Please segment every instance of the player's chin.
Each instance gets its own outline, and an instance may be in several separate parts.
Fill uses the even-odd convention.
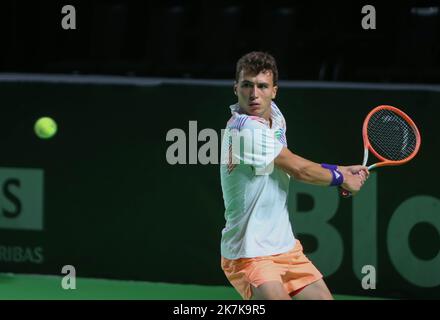
[[[254,116],[261,117],[263,113],[261,109],[259,108],[250,108],[248,114]]]
[[[249,115],[254,116],[260,117],[260,113],[258,112],[252,111],[254,112],[249,112]]]

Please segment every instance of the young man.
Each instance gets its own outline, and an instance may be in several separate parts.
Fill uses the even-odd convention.
[[[285,118],[272,100],[276,98],[278,75],[276,63],[271,55],[261,52],[252,52],[243,56],[237,63],[234,92],[239,102],[231,106],[232,117],[228,122],[223,141],[222,150],[226,155],[227,161],[221,165],[221,180],[225,209],[226,225],[222,232],[221,249],[221,264],[227,278],[244,299],[290,299],[294,297],[298,299],[332,299],[332,296],[322,278],[321,274],[304,254],[299,240],[294,237],[287,208],[287,200],[290,177],[303,182],[323,186],[341,186],[353,194],[358,192],[368,176],[368,169],[361,165],[348,167],[314,163],[291,152],[287,147]]]

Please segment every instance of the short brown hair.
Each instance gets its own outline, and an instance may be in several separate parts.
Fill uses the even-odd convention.
[[[278,76],[278,72],[275,58],[268,53],[264,52],[259,52],[255,51],[246,54],[239,59],[236,66],[236,80],[238,83],[239,76],[241,71],[244,70],[257,74],[261,72],[267,71],[271,71],[273,75],[273,84],[277,86]]]

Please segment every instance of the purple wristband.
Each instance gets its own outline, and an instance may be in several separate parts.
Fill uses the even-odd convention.
[[[323,163],[320,165],[324,168],[331,170],[337,170],[337,165],[328,164],[324,163]]]
[[[332,174],[332,180],[330,186],[338,186],[342,184],[344,180],[342,173],[337,170],[337,165],[334,165],[322,163],[321,166],[324,168],[329,169]]]

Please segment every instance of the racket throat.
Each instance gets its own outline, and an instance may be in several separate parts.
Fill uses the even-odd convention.
[[[368,160],[368,154],[369,156],[368,148],[364,148],[364,156],[362,165],[365,166]]]

